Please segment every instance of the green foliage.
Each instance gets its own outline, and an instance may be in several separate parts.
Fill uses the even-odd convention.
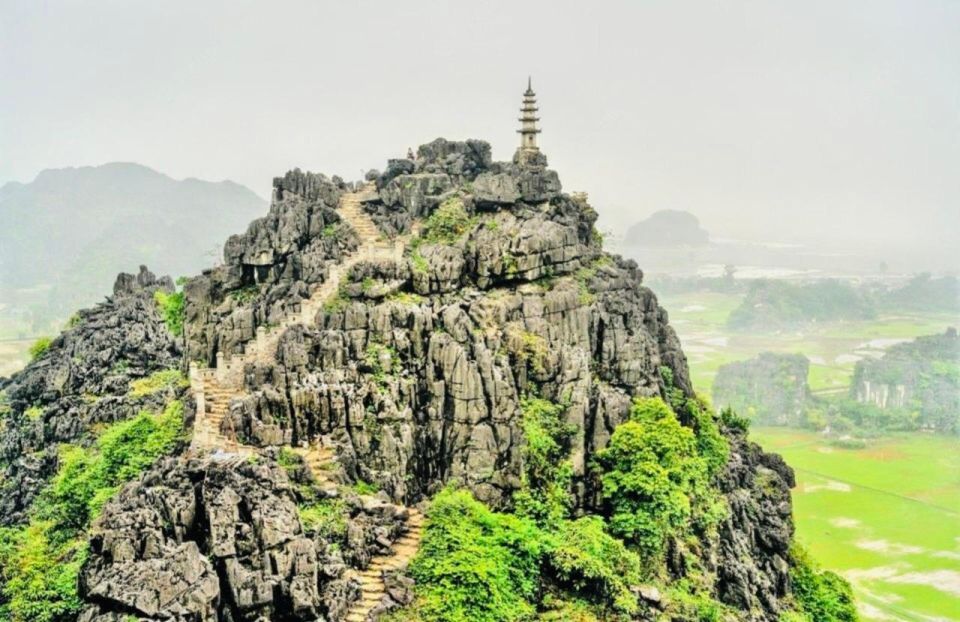
[[[64,622],[74,619],[81,604],[77,595],[77,577],[87,552],[85,530],[107,501],[121,486],[144,470],[158,457],[171,451],[182,434],[183,408],[179,402],[171,402],[161,415],[142,414],[133,419],[114,424],[105,429],[92,448],[66,446],[61,455],[59,470],[34,505],[30,523],[25,526],[0,530],[0,564],[6,613],[10,622]]]
[[[858,618],[851,586],[845,579],[830,571],[820,571],[809,556],[807,552],[798,545],[794,545],[791,550],[791,560],[793,564],[790,573],[793,594],[799,609],[813,622],[856,622]]]
[[[740,305],[730,313],[727,324],[732,329],[777,329],[813,321],[818,322],[838,320],[870,319],[876,316],[875,304],[867,294],[847,283],[834,280],[824,280],[811,283],[797,284],[779,280],[760,279],[753,282]]]
[[[723,425],[728,428],[733,430],[737,430],[745,433],[749,431],[750,418],[739,416],[731,407],[727,407],[720,410],[720,419]]]
[[[77,577],[87,555],[86,538],[76,537],[64,542],[58,542],[51,538],[54,525],[49,521],[34,521],[25,527],[11,527],[0,529],[0,570],[3,580],[3,594],[5,601],[0,617],[11,622],[64,622],[74,619],[82,604],[77,593]]]
[[[415,293],[400,291],[389,296],[387,300],[405,305],[420,305],[425,301],[424,297]]]
[[[702,401],[695,399],[688,399],[686,403],[688,411],[692,416],[699,454],[707,462],[708,475],[712,476],[720,471],[727,463],[729,456],[729,444],[721,432],[712,410]]]
[[[172,451],[182,436],[183,404],[173,400],[159,416],[144,412],[132,419],[116,423],[103,430],[92,448],[67,446],[61,451],[59,471],[42,495],[38,511],[41,516],[55,520],[58,525],[65,528],[82,529],[97,516],[104,503],[120,485],[132,479],[147,468],[159,457]]]
[[[28,420],[33,421],[37,421],[43,416],[44,410],[42,407],[34,405],[28,408],[24,411],[24,415]]]
[[[379,486],[374,483],[367,482],[363,480],[357,480],[351,487],[356,494],[361,495],[374,495],[380,490]]]
[[[668,538],[678,536],[688,525],[693,515],[694,499],[707,496],[710,462],[699,453],[697,437],[692,430],[681,425],[672,410],[659,398],[637,399],[631,411],[631,420],[617,427],[606,449],[598,453],[598,461],[601,466],[602,494],[610,512],[610,530],[634,545],[649,559],[659,557]]]
[[[595,226],[591,231],[591,240],[594,245],[602,248],[604,241],[605,237],[603,233],[599,231]]]
[[[666,592],[667,610],[670,620],[695,620],[699,622],[722,622],[728,619],[724,614],[728,612],[729,608],[714,599],[709,594],[697,589],[695,585],[688,579],[682,579],[672,583]]]
[[[183,375],[178,369],[165,369],[156,372],[146,377],[131,381],[130,385],[129,396],[137,398],[144,397],[152,395],[164,390],[170,389],[174,390],[187,387],[189,383]]]
[[[576,427],[562,422],[565,407],[539,398],[525,397],[520,404],[523,412],[522,425],[524,436],[523,454],[523,466],[520,489],[513,495],[517,514],[531,518],[542,525],[556,525],[568,515],[572,501],[569,490],[572,477],[572,466],[567,458],[571,440],[576,432]]]
[[[456,241],[475,225],[475,220],[467,214],[462,199],[458,197],[447,198],[424,222],[421,231],[420,238],[425,242],[440,244],[451,244]]]
[[[545,542],[541,532],[531,520],[507,514],[494,513],[464,490],[446,489],[436,496],[427,513],[428,523],[420,548],[409,569],[417,584],[416,615],[425,622],[508,622],[530,619],[536,610],[531,602],[536,595],[540,578],[540,560],[545,548]]]
[[[559,584],[590,600],[601,603],[610,603],[614,610],[628,614],[635,612],[638,604],[631,587],[641,583],[641,563],[637,554],[627,549],[623,542],[609,535],[601,518],[594,516],[589,516],[573,521],[564,521],[551,545],[547,560],[547,565],[552,575]]]
[[[168,293],[158,289],[154,294],[154,298],[159,308],[164,321],[168,329],[173,335],[178,336],[183,335],[183,330],[185,315],[185,296],[183,292]]]
[[[548,345],[546,340],[539,335],[525,330],[512,328],[508,330],[509,346],[514,355],[521,361],[530,364],[532,370],[538,374],[542,374],[546,371],[545,367],[548,354]]]
[[[420,254],[418,245],[411,248],[411,259],[413,271],[419,274],[427,274],[429,271],[429,265],[425,258]]]
[[[258,294],[260,290],[259,286],[255,284],[251,284],[239,288],[230,292],[229,294],[231,298],[241,305],[246,304],[253,300]]]
[[[38,338],[29,348],[28,351],[31,361],[39,359],[44,354],[48,351],[52,343],[52,337],[43,336]]]
[[[346,503],[341,499],[324,499],[297,509],[306,532],[311,535],[318,535],[329,540],[340,540],[345,536],[347,528],[346,512],[347,508]]]
[[[332,238],[336,236],[337,230],[337,226],[334,224],[328,224],[322,229],[321,236],[324,238]]]
[[[366,349],[364,360],[365,365],[372,373],[374,379],[378,386],[382,389],[386,388],[391,371],[396,364],[398,358],[394,349],[388,346],[375,342],[371,342]]]

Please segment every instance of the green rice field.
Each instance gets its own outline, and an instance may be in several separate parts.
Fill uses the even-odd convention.
[[[710,292],[695,292],[660,296],[660,302],[669,312],[670,322],[677,332],[689,361],[695,388],[708,396],[718,368],[727,363],[751,358],[764,351],[806,354],[811,363],[808,381],[812,391],[824,393],[846,391],[856,361],[865,356],[879,356],[886,347],[918,336],[941,333],[949,326],[958,324],[958,318],[949,314],[916,312],[902,315],[884,315],[872,320],[830,323],[797,330],[770,333],[729,330],[725,324],[729,313],[739,305],[742,295]]]
[[[917,433],[892,435],[872,442],[864,449],[841,449],[811,431],[756,427],[750,436],[770,451],[780,453],[795,470],[798,484],[793,493],[797,538],[824,567],[838,572],[852,582],[863,620],[914,622],[960,621],[960,439]],[[808,382],[815,393],[846,392],[856,361],[865,356],[880,356],[885,348],[904,340],[941,332],[958,321],[954,316],[932,313],[888,314],[869,321],[837,322],[777,333],[730,331],[725,325],[728,314],[740,303],[740,295],[708,292],[660,296],[687,355],[696,390],[708,396],[718,367],[729,362],[748,359],[764,351],[802,353],[811,360]]]
[[[797,483],[793,496],[798,541],[809,549],[824,567],[837,571],[851,581],[857,595],[860,612],[864,620],[925,621],[960,620],[960,439],[917,433],[897,435],[875,441],[865,449],[843,449],[832,446],[814,432],[759,427],[751,431],[751,437],[768,450],[780,453],[796,471]]]

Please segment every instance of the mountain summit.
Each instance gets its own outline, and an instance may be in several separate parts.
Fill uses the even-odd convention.
[[[225,244],[223,264],[187,281],[182,292],[147,270],[118,278],[112,298],[87,312],[21,373],[2,383],[7,424],[0,433],[5,470],[2,513],[12,544],[3,548],[6,601],[17,621],[37,610],[61,612],[48,620],[294,621],[339,620],[562,620],[774,620],[806,605],[790,586],[800,568],[808,585],[834,587],[791,550],[791,469],[746,440],[744,422],[728,412],[721,418],[695,395],[679,340],[635,263],[604,252],[586,194],[567,195],[528,130],[513,162],[493,162],[487,142],[436,140],[357,183],[296,169],[274,180],[271,210]],[[38,548],[42,559],[58,559],[51,589],[39,595],[19,589],[34,576]]]

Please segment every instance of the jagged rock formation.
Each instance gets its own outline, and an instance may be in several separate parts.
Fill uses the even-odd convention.
[[[225,264],[187,282],[183,357],[189,364],[196,419],[192,448],[182,456],[162,461],[109,502],[95,526],[90,555],[81,575],[84,622],[121,622],[127,615],[150,621],[239,622],[338,620],[358,622],[412,599],[411,584],[401,571],[417,549],[423,517],[415,507],[450,481],[460,483],[493,507],[507,508],[521,483],[524,439],[520,400],[530,393],[564,405],[565,420],[577,430],[572,449],[574,512],[586,513],[600,508],[598,481],[588,466],[627,415],[634,396],[694,395],[680,343],[635,263],[604,253],[592,229],[597,215],[582,196],[568,196],[538,151],[509,162],[493,162],[486,142],[437,140],[420,148],[414,160],[390,160],[385,172],[358,184],[297,170],[275,180],[271,212],[226,243]],[[732,509],[717,538],[700,553],[719,597],[743,611],[743,620],[775,620],[788,587],[786,553],[792,532],[788,487],[793,483],[789,467],[731,432],[732,453],[718,484]],[[164,332],[149,295],[151,288],[170,286],[143,274],[141,281],[120,278],[117,295],[97,313],[108,315],[130,307],[123,331],[149,331],[149,345],[123,347],[152,358],[134,369],[138,376],[175,363],[182,349]],[[24,388],[47,374],[36,364],[13,381],[18,418],[28,400]],[[344,525],[309,527],[304,508],[345,516]],[[30,499],[21,499],[3,516],[14,521]],[[101,368],[114,362],[117,348],[101,359]],[[684,570],[675,559],[670,568],[678,577]],[[105,337],[83,333],[88,344]],[[69,403],[52,392],[50,402]]]
[[[0,492],[0,524],[19,523],[37,492],[55,471],[58,443],[78,442],[93,425],[114,422],[131,417],[141,409],[159,406],[170,396],[162,393],[136,398],[129,395],[130,382],[160,370],[176,367],[181,363],[182,349],[165,326],[153,297],[155,290],[173,291],[173,283],[168,276],[159,280],[142,265],[138,275],[119,274],[112,297],[94,308],[80,311],[67,329],[53,341],[48,351],[9,380],[1,378],[3,426],[0,432],[0,460],[3,466],[3,486]]]
[[[348,563],[367,563],[403,533],[405,511],[383,501],[348,498],[353,513],[347,528],[349,547],[341,552],[322,537],[306,534],[298,517],[296,488],[284,470],[270,461],[254,462],[242,457],[183,461],[168,458],[112,500],[95,528],[91,546],[91,562],[85,566],[81,579],[81,594],[89,604],[79,618],[85,622],[114,622],[132,614],[139,619],[188,621],[197,620],[296,620],[341,619],[360,594],[359,584],[348,571]]]

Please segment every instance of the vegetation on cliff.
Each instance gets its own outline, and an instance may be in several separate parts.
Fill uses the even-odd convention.
[[[170,453],[181,439],[183,427],[183,405],[174,400],[159,414],[142,413],[137,417],[111,425],[99,434],[93,446],[65,446],[61,448],[60,463],[57,473],[33,506],[29,522],[24,526],[0,528],[0,571],[3,581],[0,597],[0,618],[16,622],[56,622],[73,619],[81,606],[77,583],[79,572],[87,557],[87,529],[101,512],[104,505],[126,483],[148,468],[159,457]]]

